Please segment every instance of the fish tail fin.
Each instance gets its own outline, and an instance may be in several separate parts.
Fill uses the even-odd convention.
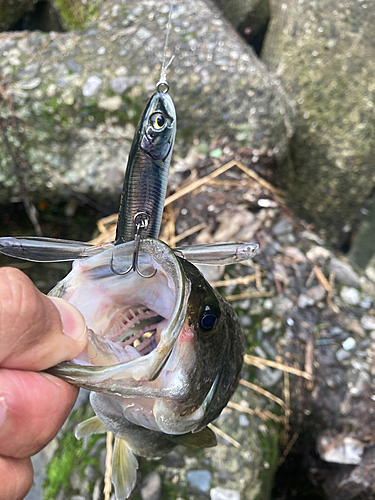
[[[75,428],[74,432],[77,439],[85,438],[89,438],[91,435],[95,434],[104,433],[108,431],[104,424],[100,421],[98,417],[95,416],[84,421],[78,424]]]
[[[117,500],[126,500],[129,496],[135,485],[137,477],[138,462],[132,451],[124,440],[116,436],[114,446],[112,464],[112,481],[114,485],[116,497]]]

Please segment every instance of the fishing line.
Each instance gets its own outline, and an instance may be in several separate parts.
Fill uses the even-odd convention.
[[[169,34],[171,30],[172,22],[172,14],[174,6],[172,2],[169,7],[169,15],[167,25],[167,29],[162,60],[162,65],[159,80],[156,85],[157,90],[160,92],[167,93],[169,90],[169,86],[166,79],[166,71],[171,64],[175,56],[173,55],[166,65],[167,52],[168,48]]]

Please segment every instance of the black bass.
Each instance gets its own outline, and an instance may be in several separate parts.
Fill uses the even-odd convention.
[[[168,246],[159,240],[145,239],[141,244],[139,263],[142,269],[157,269],[155,276],[147,280],[133,272],[125,276],[114,275],[110,268],[113,250],[118,270],[127,269],[132,258],[133,242],[123,244],[87,259],[76,262],[71,273],[48,294],[63,298],[79,309],[85,318],[89,331],[89,344],[83,354],[72,363],[64,363],[49,370],[55,375],[71,383],[91,390],[91,403],[97,416],[79,425],[76,431],[77,438],[110,429],[116,436],[113,463],[113,479],[117,500],[126,499],[134,487],[138,465],[135,456],[159,457],[170,450],[176,444],[197,448],[216,445],[215,435],[205,426],[218,416],[229,400],[236,386],[243,362],[244,340],[238,319],[232,307],[209,285],[195,266],[188,261],[176,256]]]

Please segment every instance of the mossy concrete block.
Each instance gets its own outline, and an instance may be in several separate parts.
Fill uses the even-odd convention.
[[[0,0],[0,31],[4,31],[8,29],[19,20],[22,15],[26,13],[34,10],[35,4],[34,0]]]
[[[374,189],[375,183],[374,157],[375,141],[375,3],[355,0],[340,2],[333,0],[317,0],[313,2],[305,0],[271,0],[271,20],[264,47],[262,58],[270,69],[275,72],[298,105],[296,131],[290,145],[290,153],[280,172],[280,179],[299,214],[323,230],[328,241],[335,244],[345,244],[356,226],[364,202]]]
[[[375,199],[368,208],[368,212],[361,225],[353,241],[350,251],[349,258],[352,263],[358,266],[362,269],[365,269],[371,260],[375,253]]]
[[[5,80],[5,99],[0,106],[1,127],[3,139],[0,143],[0,202],[18,193],[13,165],[22,162],[25,181],[29,191],[42,197],[48,196],[68,198],[75,192],[88,194],[97,199],[120,193],[123,175],[135,125],[159,78],[170,4],[157,1],[117,0],[103,5],[96,20],[89,22],[83,30],[60,34],[22,33],[8,34],[0,39],[0,62]],[[182,0],[177,0],[173,11],[168,56],[174,53],[175,58],[168,72],[170,93],[175,102],[178,119],[176,151],[182,157],[196,140],[211,144],[212,139],[228,138],[234,146],[253,148],[273,154],[280,162],[285,155],[293,129],[293,108],[287,95],[279,83],[215,8],[200,0],[195,0],[187,6]]]
[[[256,44],[257,37],[262,37],[266,30],[270,17],[270,5],[269,0],[214,0],[225,16],[250,45]]]

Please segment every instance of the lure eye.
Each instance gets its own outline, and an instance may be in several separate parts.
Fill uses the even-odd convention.
[[[217,316],[215,314],[208,312],[203,315],[200,321],[200,323],[201,327],[205,330],[211,330],[215,325],[217,320]]]
[[[155,113],[150,117],[151,125],[152,126],[154,130],[158,131],[164,128],[166,121],[165,117],[160,113]]]

